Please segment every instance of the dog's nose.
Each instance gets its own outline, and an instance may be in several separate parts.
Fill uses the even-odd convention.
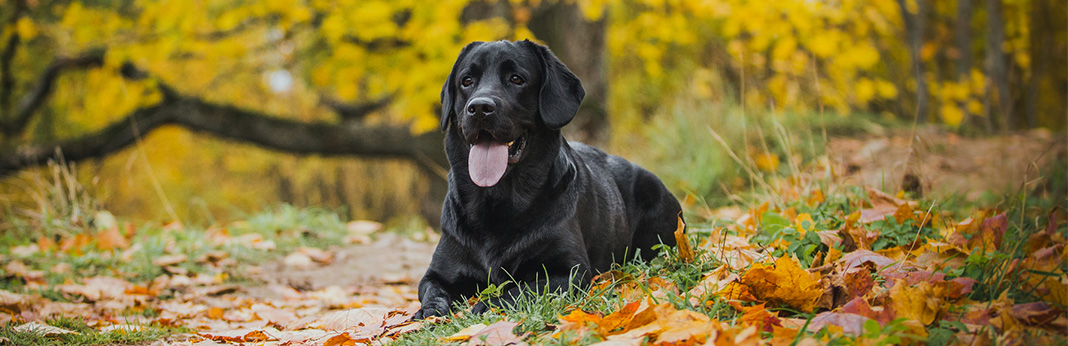
[[[468,102],[466,110],[468,115],[477,116],[487,116],[492,115],[495,110],[496,106],[494,101],[487,97],[477,97],[472,99]]]

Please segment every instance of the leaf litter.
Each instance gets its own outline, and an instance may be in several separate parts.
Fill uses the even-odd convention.
[[[469,324],[433,342],[474,345],[517,345],[584,340],[604,345],[753,345],[824,344],[838,339],[850,344],[922,343],[941,333],[957,343],[1063,342],[1068,331],[1065,214],[1057,209],[1049,213],[1043,226],[1016,242],[1006,237],[1021,232],[1004,211],[980,210],[962,220],[921,208],[920,204],[867,187],[858,198],[847,198],[817,190],[794,194],[798,200],[778,206],[766,204],[747,210],[724,210],[734,217],[702,227],[685,226],[680,217],[676,239],[683,245],[658,257],[652,271],[613,270],[595,277],[587,299],[559,312],[555,321],[532,329],[502,310],[503,318]],[[189,333],[160,340],[158,344],[206,345],[221,344],[316,345],[384,344],[464,315],[418,321],[411,320],[418,306],[414,280],[430,258],[409,259],[407,253],[429,254],[434,243],[409,244],[379,233],[381,226],[363,221],[348,224],[347,248],[296,247],[273,262],[251,266],[238,262],[228,248],[244,246],[262,251],[279,251],[279,244],[258,235],[232,235],[222,228],[208,233],[213,248],[195,257],[170,250],[150,261],[162,273],[149,281],[133,281],[121,273],[68,279],[64,283],[49,285],[44,272],[26,265],[42,252],[63,252],[75,257],[99,251],[125,260],[145,250],[128,239],[133,232],[99,243],[75,238],[24,245],[3,259],[4,275],[23,284],[23,292],[0,290],[0,321],[19,331],[55,335],[74,332],[43,323],[49,316],[79,316],[100,333],[130,333],[149,326],[181,327]],[[405,264],[395,267],[367,260],[360,252],[386,253],[398,244],[415,249],[398,255]],[[239,268],[261,279],[260,284],[232,283],[228,275]],[[371,275],[341,277],[338,269],[354,266]],[[701,267],[691,282],[679,278],[674,271]],[[607,300],[609,306],[592,309],[588,301]],[[1014,259],[1009,244],[1024,248]],[[69,272],[74,269],[54,266],[51,272]],[[59,295],[43,296],[40,288]],[[192,265],[210,270],[186,270]]]

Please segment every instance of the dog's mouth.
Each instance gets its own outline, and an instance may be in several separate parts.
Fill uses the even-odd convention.
[[[482,187],[494,186],[503,177],[508,165],[518,163],[522,158],[527,141],[525,135],[521,135],[514,140],[507,142],[500,141],[487,131],[480,131],[470,146],[468,160],[469,175],[475,184]]]

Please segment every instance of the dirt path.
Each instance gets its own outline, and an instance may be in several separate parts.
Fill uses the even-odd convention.
[[[432,240],[417,241],[404,236],[389,232],[376,234],[370,243],[344,247],[330,251],[333,256],[328,264],[303,262],[284,259],[275,260],[251,269],[251,278],[262,283],[245,286],[244,291],[234,294],[257,299],[283,299],[289,288],[300,291],[335,291],[359,293],[370,298],[366,303],[377,305],[401,305],[414,299],[415,287],[429,264],[436,242]],[[383,292],[381,287],[391,287]]]
[[[1000,136],[969,138],[933,129],[921,129],[913,136],[911,132],[898,133],[887,136],[872,136],[857,138],[831,138],[827,149],[836,165],[836,173],[844,184],[877,186],[885,191],[914,190],[918,187],[924,196],[935,198],[958,197],[974,200],[989,191],[995,194],[1016,192],[1026,180],[1029,189],[1037,189],[1045,193],[1060,193],[1062,197],[1066,191],[1043,191],[1053,174],[1064,174],[1065,166],[1057,170],[1051,165],[1064,165],[1068,160],[1068,138],[1063,134],[1053,134],[1043,129]],[[914,178],[905,179],[907,173]],[[1044,174],[1043,180],[1035,180]]]

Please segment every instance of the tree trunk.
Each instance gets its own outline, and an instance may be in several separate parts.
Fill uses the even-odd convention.
[[[1032,7],[1030,15],[1030,36],[1031,73],[1026,100],[1026,114],[1028,126],[1032,128],[1038,127],[1038,107],[1042,86],[1042,82],[1046,77],[1048,60],[1051,54],[1050,45],[1052,40],[1050,33],[1054,30],[1049,23],[1049,7],[1046,0],[1032,0]]]
[[[907,43],[910,55],[910,59],[913,66],[914,78],[916,85],[916,112],[915,116],[916,122],[922,124],[927,122],[928,94],[928,87],[924,75],[923,61],[920,52],[923,46],[924,40],[925,23],[929,5],[928,1],[924,0],[916,0],[918,7],[917,13],[912,13],[908,8],[907,0],[899,0],[897,1],[905,27]]]
[[[956,68],[956,75],[958,83],[966,83],[970,80],[970,76],[972,67],[972,26],[971,28],[972,15],[974,11],[973,0],[958,0],[957,7],[957,16],[955,26],[955,36],[956,51],[958,52]],[[988,132],[993,130],[991,124],[987,121],[970,112],[967,106],[967,99],[964,102],[958,105],[962,110],[964,114],[964,119],[968,119],[974,123],[984,123]]]
[[[596,21],[588,21],[577,4],[564,1],[545,2],[535,11],[529,24],[529,28],[538,38],[546,43],[568,68],[574,72],[581,81],[586,93],[585,98],[575,118],[565,131],[569,139],[595,143],[606,141],[609,120],[607,116],[607,79],[605,69],[605,35],[606,21],[604,17]]]
[[[986,0],[986,6],[989,30],[986,44],[987,60],[986,58],[987,73],[992,83],[987,89],[988,94],[986,98],[988,117],[995,119],[993,102],[997,102],[997,109],[1001,116],[1000,124],[1002,129],[1011,130],[1015,128],[1015,118],[1013,112],[1013,99],[1009,89],[1008,68],[1005,54],[1002,47],[1005,41],[1005,27],[1003,17],[1003,5],[1000,0]]]

